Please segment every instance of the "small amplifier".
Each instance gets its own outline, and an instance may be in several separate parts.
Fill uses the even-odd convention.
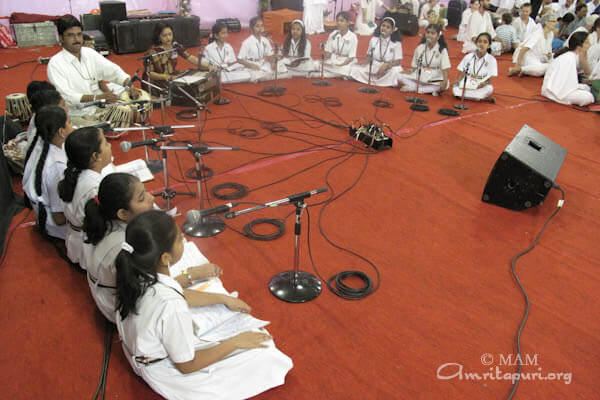
[[[358,123],[353,123],[349,130],[349,135],[358,140],[364,142],[369,147],[373,148],[378,151],[392,148],[393,139],[385,135],[383,128],[374,123],[366,123],[362,121]]]

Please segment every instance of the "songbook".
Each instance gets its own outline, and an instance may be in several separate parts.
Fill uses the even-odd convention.
[[[184,251],[182,256],[180,260],[175,264],[170,267],[170,273],[173,278],[181,274],[185,270],[192,267],[201,265],[209,263],[208,259],[202,254],[194,242],[188,241],[184,245]]]
[[[120,165],[114,166],[114,172],[118,172],[127,173],[135,176],[142,182],[146,182],[154,179],[154,176],[149,169],[143,159],[137,159],[130,162]]]

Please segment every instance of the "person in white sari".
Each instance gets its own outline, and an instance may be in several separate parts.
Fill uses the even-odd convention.
[[[378,86],[388,87],[397,85],[398,76],[402,70],[401,63],[402,58],[402,47],[399,34],[400,34],[395,25],[395,20],[390,17],[386,17],[382,21],[379,27],[375,30],[373,39],[371,37],[367,51],[367,58],[363,63],[354,65],[351,70],[350,75],[353,79],[363,83],[369,83]]]
[[[513,55],[513,66],[509,68],[508,75],[512,76],[516,74],[540,77],[544,75],[552,59],[552,42],[554,38],[554,30],[556,26],[557,20],[556,14],[550,13],[545,15],[542,19],[541,25],[521,43]]]
[[[306,31],[306,34],[312,35],[313,34],[319,34],[324,32],[324,11],[327,5],[328,1],[326,0],[303,0],[303,20]]]
[[[204,59],[211,65],[216,66],[219,70],[221,82],[225,84],[230,83],[246,82],[251,80],[251,72],[238,62],[234,51],[231,45],[226,42],[228,35],[228,29],[225,23],[219,22],[212,26],[211,42],[205,47],[203,55]]]
[[[464,98],[472,100],[484,100],[494,103],[495,99],[491,96],[493,92],[493,87],[491,84],[491,79],[498,75],[497,62],[495,58],[490,54],[491,37],[489,33],[483,32],[478,35],[476,39],[477,50],[465,56],[457,67],[459,74],[453,87],[453,94],[457,97],[462,97],[464,87]]]
[[[470,40],[464,41],[462,52],[465,53],[471,53],[477,49],[476,38],[483,32],[487,32],[494,41],[496,35],[490,13],[487,9],[490,3],[490,0],[480,0],[480,6],[479,10],[471,15],[467,29],[467,36]],[[501,42],[492,42],[490,46],[492,54],[501,54],[502,46]]]
[[[253,17],[250,21],[251,36],[244,40],[241,46],[238,56],[238,62],[246,67],[247,71],[251,73],[251,81],[254,82],[261,80],[267,80],[272,79],[273,73],[272,63],[273,49],[269,40],[263,36],[264,28],[264,23],[261,17]]]
[[[64,179],[58,183],[59,194],[64,203],[64,214],[68,222],[66,231],[65,240],[67,255],[73,263],[79,263],[82,270],[87,268],[82,260],[85,235],[83,229],[83,225],[85,214],[85,204],[96,195],[101,179],[101,171],[112,162],[112,150],[101,129],[93,127],[83,127],[72,132],[65,141],[65,150],[68,159],[67,166],[64,172]]]
[[[575,32],[569,40],[568,48],[564,48],[555,54],[555,57],[548,68],[545,75],[541,91],[542,95],[556,102],[563,104],[570,104],[584,106],[594,102],[594,97],[589,86],[585,84],[580,84],[578,80],[578,71],[581,70],[586,76],[590,76],[592,71],[590,69],[587,60],[587,51],[589,47],[588,33],[584,32]]]
[[[349,76],[352,65],[356,62],[356,56],[358,41],[356,34],[349,30],[350,15],[346,12],[339,12],[336,19],[338,29],[330,34],[325,45],[325,51],[323,69],[323,76],[328,78],[337,77],[345,77]],[[317,67],[320,69],[320,62]]]
[[[355,34],[363,36],[371,36],[377,27],[375,22],[377,7],[383,7],[387,10],[391,9],[381,0],[360,0],[354,5],[358,7],[355,25]]]
[[[470,40],[467,34],[467,30],[471,15],[479,10],[480,4],[479,0],[472,0],[468,8],[463,11],[460,24],[458,33],[456,39],[457,41],[464,42]]]
[[[278,61],[278,65],[279,70],[286,70],[289,76],[302,76],[307,77],[312,71],[316,71],[316,67],[311,57],[311,44],[305,32],[302,20],[294,20],[291,25],[290,32],[284,42],[281,52],[282,59]]]
[[[153,390],[167,399],[188,400],[206,399],[217,400],[232,400],[249,398],[284,383],[286,374],[293,366],[292,360],[276,348],[271,336],[263,329],[246,330],[233,336],[205,339],[200,336],[210,327],[207,317],[202,317],[216,306],[225,305],[223,312],[250,312],[251,308],[243,301],[227,293],[211,293],[194,290],[184,290],[180,284],[170,276],[170,267],[181,259],[184,250],[183,235],[173,218],[162,212],[151,210],[138,215],[128,223],[122,249],[116,258],[117,284],[117,304],[116,323],[125,355],[133,369]]]
[[[519,17],[513,20],[512,24],[516,31],[519,43],[522,43],[526,38],[529,35],[535,30],[536,24],[534,20],[530,17],[532,9],[531,3],[524,3],[520,8],[519,13]]]
[[[448,89],[449,85],[448,73],[451,67],[447,45],[441,31],[442,29],[440,25],[434,24],[427,27],[423,38],[415,50],[412,61],[410,70],[400,76],[398,85],[401,91],[414,92],[417,90],[417,80],[419,80],[418,93],[432,93],[436,95]],[[421,69],[420,78],[418,69],[420,65]]]

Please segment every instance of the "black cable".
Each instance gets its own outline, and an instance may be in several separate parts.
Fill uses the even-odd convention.
[[[394,104],[386,100],[382,99],[376,99],[378,100],[374,100],[372,104],[376,107],[381,108],[386,108],[390,109],[394,107]]]
[[[246,224],[243,229],[244,235],[252,239],[263,241],[268,241],[276,239],[282,236],[285,232],[285,225],[283,221],[278,219],[266,218],[258,218],[260,219],[255,219]],[[267,224],[272,225],[278,230],[276,232],[269,234],[259,234],[254,231],[254,226],[263,224]]]
[[[557,189],[562,193],[562,197],[553,213],[548,218],[530,246],[526,249],[516,254],[511,261],[511,271],[518,285],[524,296],[526,308],[520,325],[518,329],[516,338],[517,352],[517,359],[519,363],[516,378],[511,391],[507,399],[508,400],[512,399],[517,389],[520,379],[520,375],[522,368],[520,337],[526,322],[527,321],[530,308],[530,302],[527,294],[516,272],[516,261],[522,256],[530,252],[536,245],[540,237],[553,217],[559,212],[563,205],[565,198],[565,193],[561,187],[553,184],[553,188]]]
[[[105,396],[107,375],[108,373],[108,367],[111,353],[112,343],[113,330],[113,326],[111,322],[105,319],[105,325],[104,348],[104,353],[102,366],[100,379],[95,393],[92,400],[97,400],[99,395],[101,395],[100,399],[104,400]]]
[[[232,200],[239,199],[244,197],[248,194],[249,190],[246,186],[238,183],[227,182],[225,183],[219,184],[212,187],[211,192],[214,197],[221,200]],[[227,193],[221,193],[224,189]]]
[[[35,60],[31,60],[23,61],[13,65],[4,65],[2,69],[0,69],[1,70],[6,70],[18,67],[18,66],[29,63],[39,63],[38,59],[33,59]]]

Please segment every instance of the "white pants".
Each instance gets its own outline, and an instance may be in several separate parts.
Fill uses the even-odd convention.
[[[474,100],[482,100],[490,97],[493,92],[493,87],[491,84],[487,84],[487,85],[481,88],[477,89],[465,89],[465,99]],[[452,90],[454,95],[459,98],[463,97],[462,96],[463,90],[460,86],[455,85]]]
[[[396,86],[399,76],[402,71],[402,67],[400,66],[391,67],[383,76],[377,76],[377,73],[382,63],[377,61],[373,61],[370,78],[370,84],[377,86],[385,87]],[[369,83],[369,65],[362,65],[354,64],[350,71],[350,76],[355,80],[367,84]]]
[[[345,58],[335,57],[337,56],[333,55],[329,60],[326,60],[323,66],[323,77],[328,78],[332,78],[349,77],[352,68],[355,63],[356,65],[356,60],[354,60],[348,64],[343,66],[339,66],[339,64],[343,63]],[[319,72],[314,75],[320,76],[321,61],[317,61],[319,62],[315,62],[316,70]]]
[[[305,27],[306,34],[311,35],[309,34],[324,33],[324,28],[323,19],[324,5],[318,3],[317,5],[304,6],[303,20]]]
[[[251,75],[250,71],[241,64],[237,63],[227,67],[228,71],[221,71],[221,82],[224,84],[232,83],[247,82],[251,80]]]
[[[317,71],[319,67],[313,60],[306,60],[302,62],[296,67],[292,67],[288,66],[294,60],[290,58],[284,58],[278,61],[278,71],[287,71],[280,74],[282,78],[287,77],[292,77],[296,76],[307,77],[310,72]]]
[[[398,80],[402,85],[401,91],[406,92],[417,92],[417,80],[411,78],[411,77],[404,75],[400,75]],[[440,84],[435,84],[419,82],[418,94],[427,94],[441,91]]]

